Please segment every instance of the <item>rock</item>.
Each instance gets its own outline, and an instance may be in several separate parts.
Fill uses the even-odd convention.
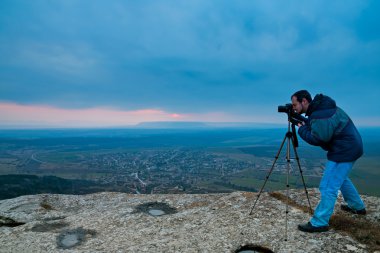
[[[89,195],[41,195],[25,196],[0,201],[0,216],[25,223],[25,225],[10,227],[0,226],[0,252],[63,252],[67,249],[77,252],[234,252],[243,246],[250,245],[267,249],[276,252],[321,252],[321,248],[325,252],[367,252],[368,249],[347,234],[331,230],[325,233],[309,234],[298,231],[297,225],[310,219],[309,215],[289,205],[288,219],[285,218],[285,204],[266,193],[261,195],[252,215],[249,214],[257,194],[241,192],[214,194],[181,194],[137,195],[106,192]],[[369,211],[368,220],[378,216],[378,197],[364,197]],[[301,204],[307,203],[303,190],[291,190],[291,198]],[[310,197],[313,207],[318,201],[318,192],[310,189]],[[154,216],[148,213],[152,210],[161,210],[166,214]]]
[[[357,252],[358,248],[352,245],[346,245],[346,248],[350,251],[352,251]]]

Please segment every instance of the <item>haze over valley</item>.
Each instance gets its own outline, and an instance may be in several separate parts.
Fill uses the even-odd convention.
[[[78,194],[102,191],[116,191],[139,194],[170,193],[195,193],[228,192],[239,190],[248,191],[256,191],[260,189],[267,175],[286,132],[286,128],[215,128],[193,129],[139,129],[90,129],[34,130],[3,130],[0,135],[0,184],[2,189],[1,198],[9,198],[27,194],[44,193],[61,193]],[[380,180],[380,173],[377,169],[380,163],[380,157],[376,150],[380,147],[380,131],[376,128],[362,128],[361,131],[365,145],[365,155],[355,164],[351,177],[361,193],[380,196],[377,185]],[[297,149],[307,187],[317,187],[326,161],[325,154],[320,148],[307,145],[299,139],[301,146]],[[285,145],[266,186],[266,190],[286,189],[287,163],[285,157],[286,145]],[[290,183],[293,188],[303,187],[296,160],[292,159],[290,166]],[[293,149],[290,158],[294,158]]]

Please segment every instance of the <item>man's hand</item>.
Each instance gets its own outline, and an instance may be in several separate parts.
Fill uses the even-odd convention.
[[[296,113],[292,113],[289,118],[290,122],[295,125],[299,127],[305,125],[305,122],[306,118],[301,115]]]
[[[299,127],[300,127],[306,124],[303,122],[301,122],[296,125]]]
[[[290,120],[291,123],[297,126],[300,126],[301,123],[301,127],[304,123],[304,122],[298,118],[291,116],[289,120]]]

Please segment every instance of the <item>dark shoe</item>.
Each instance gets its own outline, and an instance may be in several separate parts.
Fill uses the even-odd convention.
[[[351,208],[347,205],[342,204],[341,206],[341,210],[355,214],[361,215],[365,215],[366,214],[366,210],[365,208],[360,210],[355,210]]]
[[[300,224],[299,223],[298,228],[300,231],[312,233],[317,232],[325,232],[329,230],[329,226],[325,226],[317,227],[314,226],[309,222],[304,224]]]

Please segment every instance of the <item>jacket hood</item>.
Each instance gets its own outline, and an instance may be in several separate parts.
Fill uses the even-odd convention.
[[[306,113],[306,116],[310,116],[312,112],[322,110],[335,109],[336,107],[336,102],[332,99],[329,97],[322,94],[317,94],[309,105],[308,109]]]

